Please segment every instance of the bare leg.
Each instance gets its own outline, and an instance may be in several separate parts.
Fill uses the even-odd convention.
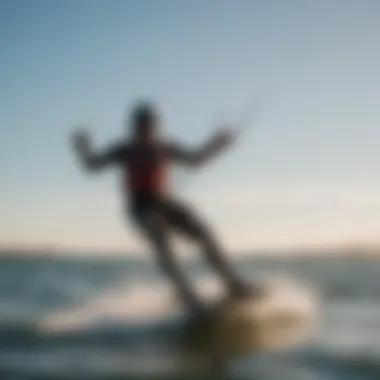
[[[180,204],[170,200],[162,204],[163,209],[168,221],[171,225],[182,233],[190,237],[198,242],[202,246],[204,255],[209,263],[213,268],[222,278],[226,282],[230,292],[234,295],[247,295],[249,288],[239,277],[235,272],[233,267],[226,258],[226,256],[218,245],[212,234],[208,229],[191,210]]]
[[[220,276],[226,281],[230,291],[234,295],[244,295],[248,292],[248,287],[245,283],[236,273],[231,263],[227,259],[225,254],[217,243],[215,238],[212,236],[211,232],[207,230],[207,228],[203,226],[199,230],[195,237],[203,248],[204,255],[209,263]]]
[[[168,226],[152,217],[151,220],[147,221],[144,224],[143,232],[152,246],[157,255],[158,263],[159,266],[169,279],[174,285],[178,293],[180,298],[186,306],[193,312],[197,312],[202,310],[202,303],[197,296],[190,283],[176,261],[175,256],[171,249]]]

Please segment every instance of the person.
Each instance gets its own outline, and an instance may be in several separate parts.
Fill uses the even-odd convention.
[[[102,151],[95,152],[92,147],[89,131],[77,129],[72,136],[73,145],[82,167],[93,172],[116,165],[121,170],[122,180],[122,190],[128,214],[156,253],[159,265],[174,285],[180,298],[190,311],[196,313],[201,311],[204,306],[175,259],[170,242],[170,234],[175,233],[182,234],[202,247],[206,259],[225,282],[230,295],[237,296],[247,294],[248,285],[237,276],[209,227],[201,219],[193,209],[169,194],[169,165],[174,164],[198,167],[205,164],[232,145],[236,138],[235,134],[227,130],[220,130],[204,144],[195,149],[190,149],[178,144],[167,141],[160,134],[160,116],[157,108],[149,102],[142,102],[133,107],[128,125],[130,132],[126,138]]]

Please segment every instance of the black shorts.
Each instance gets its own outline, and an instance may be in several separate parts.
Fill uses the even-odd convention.
[[[203,232],[205,232],[205,226],[190,207],[168,196],[149,196],[147,197],[135,198],[131,203],[130,209],[132,218],[134,222],[139,228],[146,229],[151,227],[153,220],[160,224],[160,227],[174,229],[188,235],[198,236]]]

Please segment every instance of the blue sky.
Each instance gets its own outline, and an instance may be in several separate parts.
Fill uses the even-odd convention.
[[[1,184],[0,242],[49,243],[68,248],[87,247],[136,250],[141,248],[129,223],[123,218],[116,174],[108,173],[97,178],[86,177],[78,170],[68,148],[67,137],[74,125],[84,123],[91,126],[97,146],[101,147],[121,135],[126,114],[134,100],[149,97],[159,102],[164,116],[166,133],[192,145],[206,137],[220,113],[233,122],[254,105],[257,118],[236,149],[208,169],[195,175],[185,174],[177,178],[187,180],[179,187],[213,225],[228,248],[235,251],[264,246],[289,246],[359,240],[375,240],[380,234],[380,191],[379,168],[380,114],[378,106],[380,95],[380,51],[378,40],[380,33],[380,3],[375,0],[352,1],[254,0],[222,1],[130,0],[0,1],[0,156]]]

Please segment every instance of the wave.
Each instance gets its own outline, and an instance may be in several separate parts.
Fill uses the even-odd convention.
[[[170,288],[162,284],[156,285],[145,282],[136,282],[132,284],[127,284],[102,295],[91,299],[86,302],[71,308],[65,308],[49,314],[40,320],[40,331],[49,333],[67,331],[75,331],[91,327],[106,327],[110,324],[132,322],[146,322],[154,320],[167,315],[173,304],[173,300]]]
[[[2,380],[21,378],[29,380],[34,379],[42,380],[46,379],[77,380],[85,378],[98,379],[165,379],[180,378],[185,374],[189,375],[190,365],[180,361],[180,357],[176,353],[167,348],[163,350],[157,347],[150,351],[135,350],[131,351],[120,346],[118,351],[114,350],[87,349],[65,350],[48,350],[38,352],[4,353],[0,351],[0,372]],[[318,347],[306,347],[302,349],[286,353],[254,355],[242,359],[233,363],[224,369],[223,378],[238,379],[242,378],[277,379],[335,378],[340,379],[353,378],[378,379],[380,375],[380,361],[379,353],[363,350],[345,352]],[[221,378],[221,373],[212,371],[201,377],[212,380]],[[199,378],[193,375],[193,379]],[[301,376],[305,374],[310,376]]]

